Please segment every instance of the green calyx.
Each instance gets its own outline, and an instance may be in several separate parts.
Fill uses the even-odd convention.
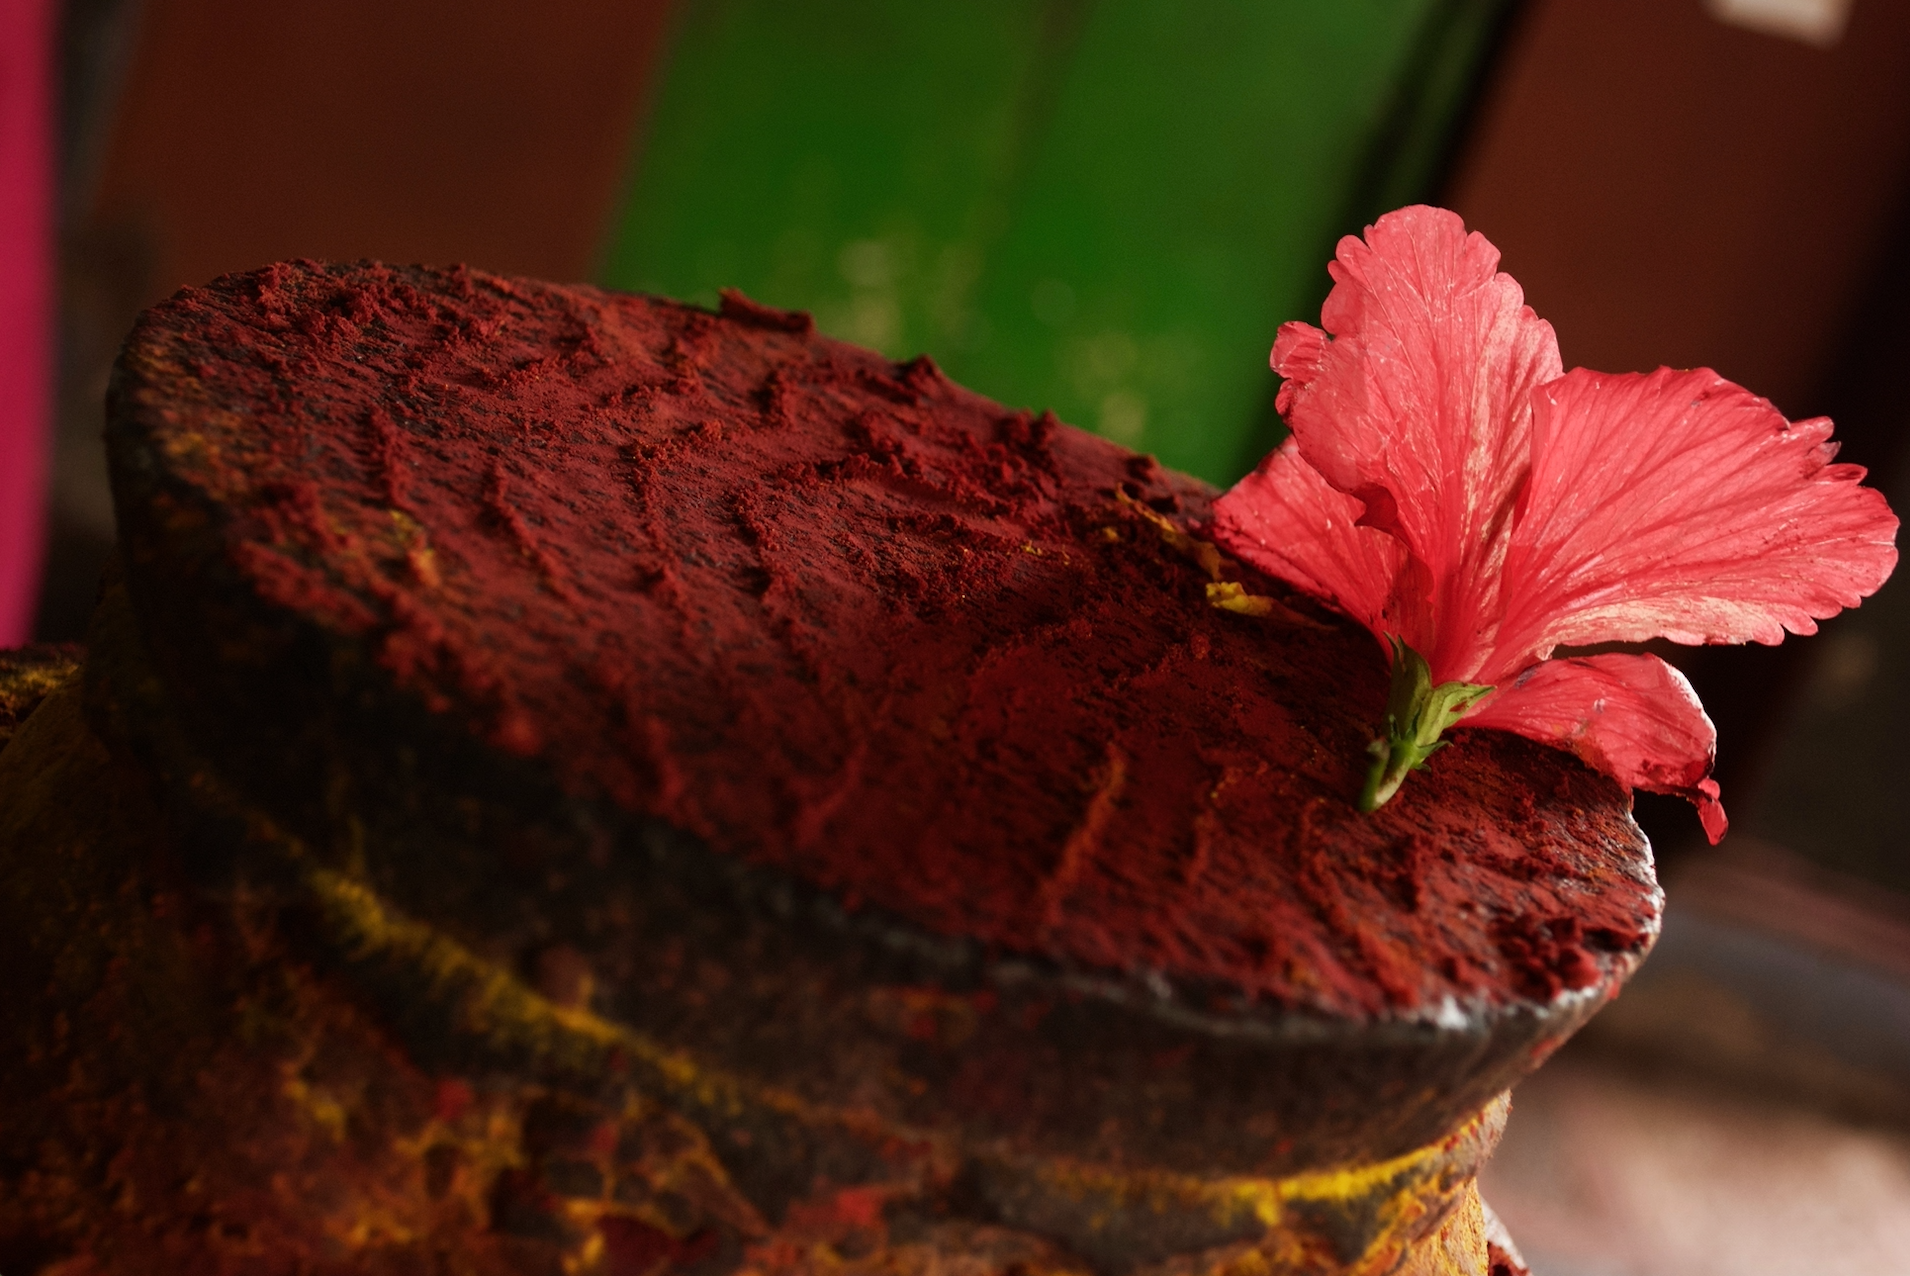
[[[1359,799],[1360,810],[1370,812],[1387,802],[1398,790],[1409,772],[1421,766],[1446,743],[1441,737],[1445,731],[1463,718],[1494,690],[1493,686],[1455,682],[1433,685],[1426,659],[1394,635],[1387,636],[1393,649],[1392,682],[1385,721],[1385,735],[1367,746],[1373,760]]]

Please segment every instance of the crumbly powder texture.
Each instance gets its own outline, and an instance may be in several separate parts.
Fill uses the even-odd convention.
[[[1197,530],[1213,491],[1047,416],[1009,410],[949,382],[926,358],[902,364],[816,334],[806,319],[730,297],[719,314],[656,299],[447,271],[289,263],[182,293],[147,316],[127,358],[165,467],[217,510],[225,551],[259,596],[372,650],[394,686],[580,794],[665,819],[726,854],[773,867],[930,931],[1096,971],[1156,971],[1190,989],[1337,1014],[1381,1015],[1436,1008],[1447,996],[1505,1004],[1589,986],[1646,945],[1658,911],[1648,857],[1621,790],[1566,755],[1502,733],[1462,731],[1376,815],[1352,806],[1387,690],[1383,654],[1365,632],[1247,572],[1246,588],[1283,599],[1314,623],[1217,611],[1205,602],[1206,574],[1137,510],[1137,503]]]

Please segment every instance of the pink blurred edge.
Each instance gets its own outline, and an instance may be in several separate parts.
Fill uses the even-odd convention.
[[[51,416],[54,307],[54,154],[53,63],[55,7],[51,0],[0,0],[0,646],[15,646],[29,639],[42,566]]]

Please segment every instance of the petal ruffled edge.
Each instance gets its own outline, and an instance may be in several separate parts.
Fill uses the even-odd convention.
[[[1695,805],[1710,842],[1717,843],[1728,827],[1717,783],[1709,777],[1715,759],[1716,731],[1685,676],[1658,657],[1646,654],[1614,653],[1543,661],[1523,671],[1460,725],[1506,730],[1572,751],[1589,765],[1630,787],[1685,797]]]
[[[1330,603],[1378,634],[1381,615],[1406,552],[1398,541],[1382,532],[1357,525],[1363,503],[1333,488],[1304,459],[1291,438],[1214,503],[1207,532],[1229,554]]]
[[[1786,631],[1808,635],[1820,620],[1874,592],[1895,568],[1897,520],[1880,492],[1860,485],[1861,467],[1831,463],[1835,450],[1827,418],[1789,422],[1772,404],[1706,369],[1615,375],[1576,369],[1537,391],[1532,468],[1506,554],[1501,597],[1507,605],[1488,677],[1545,657],[1553,647],[1665,637],[1682,643],[1780,641]]]

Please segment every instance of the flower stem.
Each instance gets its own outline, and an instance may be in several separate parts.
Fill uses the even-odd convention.
[[[1384,735],[1367,746],[1372,760],[1359,800],[1359,809],[1370,812],[1384,804],[1396,793],[1409,774],[1445,745],[1442,733],[1464,717],[1495,689],[1491,686],[1456,682],[1433,685],[1427,660],[1397,637],[1389,635],[1394,656]]]

